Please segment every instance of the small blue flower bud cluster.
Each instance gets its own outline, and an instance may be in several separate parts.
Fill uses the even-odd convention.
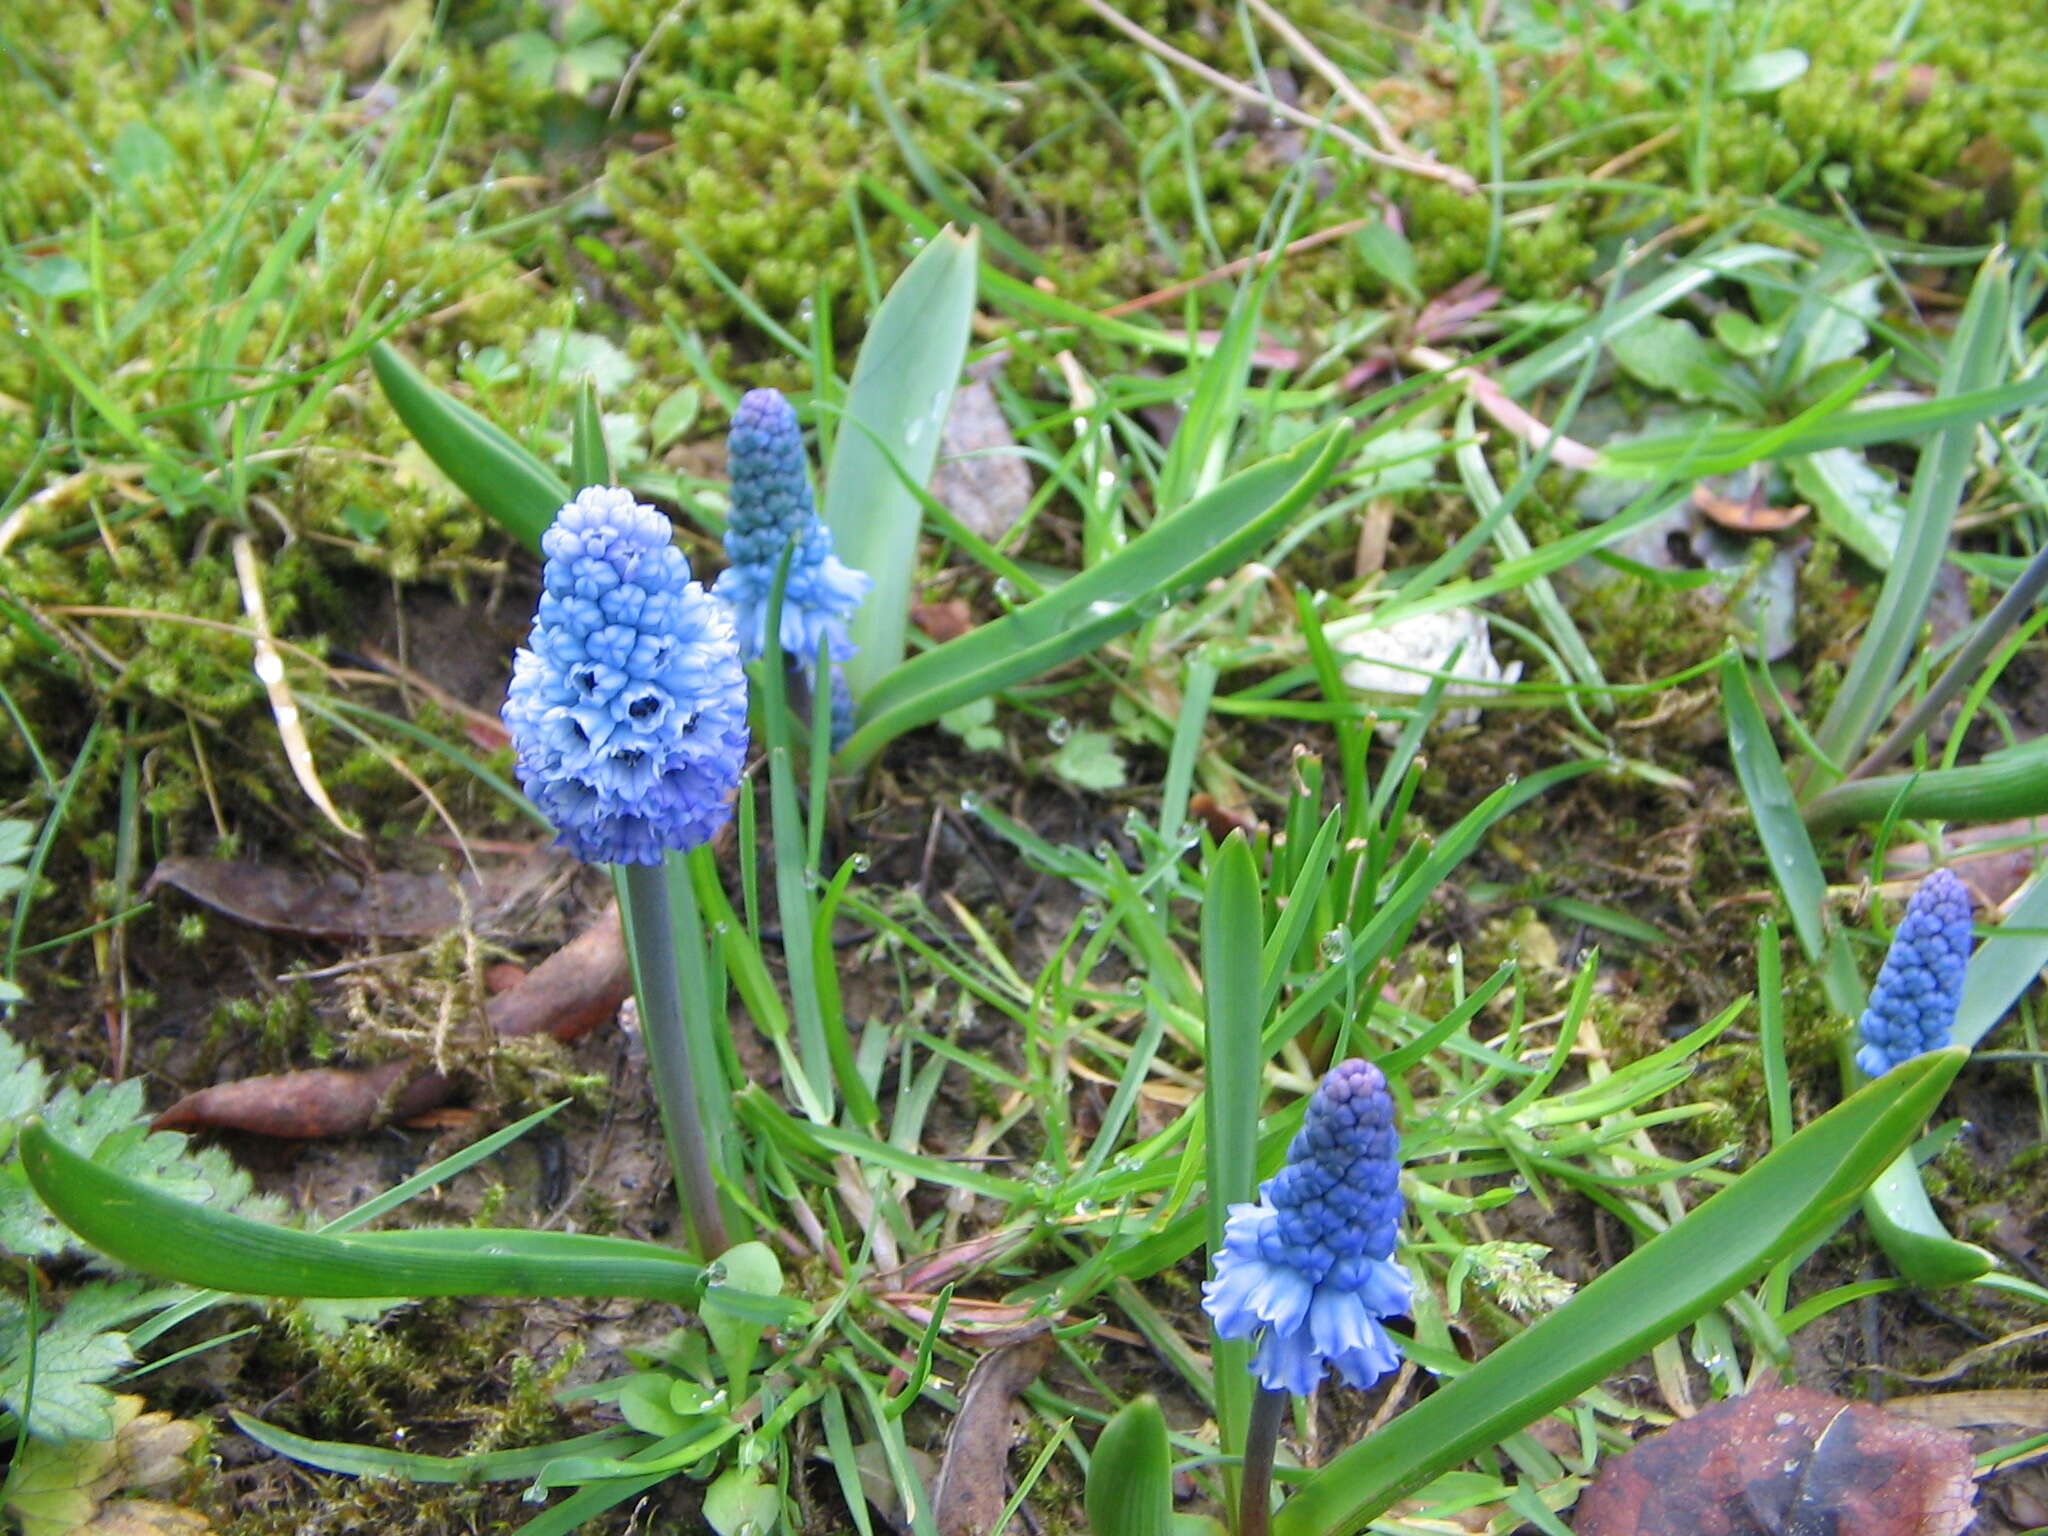
[[[1859,1068],[1874,1077],[1923,1052],[1941,1048],[1948,1042],[1960,1003],[1971,945],[1972,902],[1967,888],[1953,872],[1941,868],[1921,881],[1910,898],[1858,1027],[1864,1043],[1855,1058]]]
[[[814,667],[821,640],[836,663],[855,652],[845,624],[869,590],[870,578],[835,558],[831,531],[819,520],[810,486],[800,429],[793,408],[777,390],[762,387],[745,393],[736,409],[728,437],[728,468],[732,487],[725,546],[731,565],[717,580],[714,591],[733,607],[740,642],[749,661],[766,651],[769,604],[784,550],[793,546],[781,609],[780,641],[785,657],[808,668]]]
[[[1401,1209],[1398,1142],[1391,1098],[1379,1068],[1354,1058],[1333,1067],[1317,1088],[1282,1169],[1261,1186],[1259,1201],[1232,1206],[1213,1278],[1204,1287],[1204,1304],[1221,1338],[1257,1338],[1251,1368],[1265,1388],[1298,1394],[1309,1392],[1331,1365],[1352,1386],[1367,1387],[1398,1365],[1398,1351],[1380,1321],[1408,1312],[1413,1286],[1405,1268],[1392,1261]]]
[[[515,655],[512,684],[502,714],[515,748],[518,777],[530,797],[558,830],[560,843],[586,862],[659,864],[666,849],[688,849],[706,841],[728,820],[748,745],[746,681],[728,610],[696,583],[666,517],[621,488],[593,486],[565,505],[543,538],[544,588],[528,644]]]

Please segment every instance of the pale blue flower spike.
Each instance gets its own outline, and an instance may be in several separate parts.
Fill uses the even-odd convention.
[[[1863,1043],[1856,1055],[1856,1065],[1873,1078],[1915,1056],[1947,1045],[1958,1012],[1971,945],[1972,905],[1968,889],[1954,873],[1942,868],[1925,877],[1914,890],[1858,1026]]]
[[[1405,1269],[1392,1259],[1402,1207],[1392,1101],[1380,1070],[1360,1058],[1333,1067],[1318,1087],[1281,1171],[1261,1186],[1259,1201],[1231,1206],[1213,1278],[1204,1286],[1204,1304],[1220,1338],[1255,1339],[1252,1372],[1267,1389],[1305,1395],[1333,1367],[1348,1384],[1365,1388],[1398,1367],[1400,1353],[1381,1321],[1408,1313],[1413,1285]]]
[[[515,656],[512,683],[502,714],[515,748],[517,776],[530,798],[557,829],[561,844],[586,862],[658,864],[669,849],[685,850],[706,842],[728,819],[748,746],[746,681],[729,610],[696,583],[666,517],[617,487],[589,487],[563,508],[543,538],[544,588],[529,641]]]
[[[872,586],[868,575],[845,565],[834,555],[832,532],[818,517],[809,481],[800,429],[793,409],[778,390],[763,388],[746,393],[736,408],[728,439],[728,470],[731,486],[725,545],[730,565],[715,583],[715,593],[731,605],[745,658],[755,660],[767,649],[767,614],[784,550],[792,547],[781,612],[780,641],[784,655],[810,670],[823,642],[833,662],[846,660],[856,649],[847,632],[846,623]]]

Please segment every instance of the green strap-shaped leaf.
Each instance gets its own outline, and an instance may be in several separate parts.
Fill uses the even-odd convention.
[[[1165,1418],[1156,1399],[1147,1394],[1134,1400],[1112,1417],[1098,1437],[1091,1460],[1085,1494],[1085,1506],[1091,1536],[1169,1536],[1173,1519],[1170,1446]]]
[[[932,238],[892,286],[876,312],[857,359],[826,478],[823,513],[842,561],[869,574],[874,586],[851,620],[849,634],[859,648],[844,670],[858,699],[900,664],[923,509],[912,488],[929,481],[965,356],[977,287],[979,256],[977,236],[944,230]]]
[[[534,1448],[443,1457],[304,1437],[237,1411],[230,1411],[235,1423],[244,1433],[271,1451],[322,1470],[354,1476],[400,1477],[416,1482],[469,1486],[488,1481],[530,1481],[548,1465],[566,1455],[622,1454],[642,1443],[642,1437],[621,1426]]]
[[[428,456],[451,481],[513,535],[538,552],[541,536],[572,493],[556,474],[509,435],[475,411],[438,388],[385,342],[371,348],[372,369],[394,410]]]
[[[1995,1260],[1990,1251],[1952,1237],[1944,1228],[1927,1195],[1916,1163],[1910,1155],[1903,1155],[1893,1161],[1863,1195],[1863,1213],[1884,1252],[1904,1278],[1921,1287],[1935,1289],[1974,1281],[1994,1268]]]
[[[1906,1062],[1812,1123],[1723,1190],[1580,1291],[1576,1296],[1311,1477],[1282,1508],[1273,1525],[1274,1536],[1351,1536],[1399,1499],[1578,1395],[1727,1298],[1779,1260],[1794,1254],[1850,1213],[1863,1189],[1916,1138],[1967,1053],[1951,1048]]]
[[[38,1119],[20,1130],[20,1154],[30,1182],[51,1212],[97,1250],[145,1274],[235,1294],[336,1298],[405,1296],[634,1297],[694,1305],[702,1298],[704,1267],[657,1246],[622,1238],[498,1229],[420,1229],[344,1236],[269,1225],[187,1203],[143,1182],[112,1171],[63,1145]]]
[[[1733,761],[1777,884],[1785,900],[1795,933],[1809,959],[1818,962],[1829,944],[1825,907],[1826,881],[1783,762],[1759,704],[1742,656],[1732,651],[1725,656],[1720,669],[1724,710]]]
[[[863,701],[862,722],[839,756],[842,762],[856,767],[899,734],[931,722],[952,708],[1048,671],[1125,633],[1156,614],[1163,596],[1194,588],[1248,561],[1310,502],[1351,442],[1348,431],[1317,434],[1289,453],[1249,467],[1177,513],[1163,518],[1111,557],[1064,582],[1018,610],[903,664],[876,686]]]

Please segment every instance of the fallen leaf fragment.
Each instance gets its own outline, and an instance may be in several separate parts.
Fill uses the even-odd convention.
[[[943,602],[914,604],[910,611],[910,621],[935,642],[942,643],[960,637],[974,628],[971,611],[966,601],[954,599]]]
[[[1242,831],[1248,838],[1256,835],[1259,825],[1257,818],[1246,809],[1226,806],[1206,792],[1193,795],[1189,802],[1189,814],[1202,820],[1213,837],[1220,842],[1234,831]]]
[[[24,1536],[203,1536],[210,1528],[205,1518],[176,1505],[147,1498],[113,1498],[125,1490],[151,1490],[180,1479],[188,1470],[187,1456],[202,1434],[201,1426],[161,1412],[142,1413],[143,1399],[133,1394],[116,1397],[113,1412],[116,1428],[113,1438],[52,1441],[23,1439],[7,1482],[6,1505]]]
[[[205,1517],[177,1505],[153,1499],[123,1499],[112,1501],[103,1506],[93,1520],[75,1532],[73,1536],[204,1536],[212,1529]]]
[[[1810,507],[1804,503],[1781,507],[1768,505],[1763,496],[1763,482],[1759,478],[1747,499],[1737,500],[1723,496],[1705,485],[1696,485],[1691,497],[1694,507],[1718,525],[1738,532],[1765,533],[1782,531],[1796,525],[1808,515]]]
[[[1035,1380],[1051,1357],[1054,1342],[1048,1329],[1031,1338],[999,1347],[982,1356],[970,1371],[961,1393],[960,1408],[948,1430],[941,1466],[933,1488],[934,1517],[941,1536],[996,1536],[998,1521],[1008,1500],[1007,1460],[1013,1437],[1011,1418],[1014,1399]]]
[[[351,1135],[391,1121],[409,1122],[442,1105],[454,1092],[457,1079],[408,1059],[362,1069],[328,1068],[262,1076],[199,1090],[170,1105],[153,1123],[158,1130],[234,1129],[291,1140]],[[613,905],[575,939],[535,967],[519,985],[488,1000],[484,1016],[493,1037],[510,1038],[548,1034],[561,1041],[576,1040],[614,1015],[626,996],[631,978],[617,907]]]
[[[536,868],[531,861],[516,861],[493,870],[481,880],[465,870],[461,875],[378,872],[363,877],[342,870],[324,876],[247,861],[175,856],[161,861],[147,879],[145,895],[169,885],[212,909],[254,927],[313,938],[431,938],[470,921],[489,929],[489,917],[530,884]]]
[[[1974,1459],[1968,1437],[1811,1389],[1754,1392],[1723,1403],[1641,1441],[1632,1451],[1608,1461],[1579,1501],[1572,1523],[1577,1536],[1792,1536],[1830,1530],[1844,1536],[1959,1536],[1974,1520]]]
[[[986,381],[968,381],[955,394],[942,430],[939,458],[931,483],[932,494],[966,526],[983,539],[995,541],[1011,528],[1030,504],[1033,488],[1031,474],[992,388]]]

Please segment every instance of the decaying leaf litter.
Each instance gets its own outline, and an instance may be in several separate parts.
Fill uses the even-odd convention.
[[[484,778],[508,654],[447,633],[527,609],[534,573],[390,426],[359,352],[381,330],[500,419],[565,436],[567,378],[599,379],[613,454],[686,518],[718,511],[720,406],[759,380],[804,387],[839,357],[926,217],[979,223],[995,270],[1103,314],[1166,310],[1166,341],[1209,346],[1262,217],[1332,101],[1335,154],[1308,224],[1358,229],[1285,242],[1249,375],[1305,390],[1264,399],[1260,446],[1282,448],[1299,414],[1420,369],[1442,369],[1478,410],[1427,417],[1353,505],[1219,589],[1208,627],[1188,626],[900,742],[837,793],[833,845],[866,850],[893,915],[1034,975],[1086,911],[1073,886],[959,806],[970,795],[1057,845],[1141,861],[1126,818],[1151,807],[1186,684],[1179,651],[1209,644],[1223,679],[1191,810],[1270,822],[1308,752],[1335,767],[1329,722],[1257,691],[1306,650],[1295,586],[1344,594],[1325,622],[1353,615],[1351,582],[1445,557],[1528,451],[1551,463],[1472,571],[1501,623],[1462,635],[1460,678],[1532,688],[1431,741],[1410,813],[1439,830],[1494,786],[1603,738],[1639,772],[1551,797],[1500,828],[1425,915],[1387,997],[1425,1013],[1513,948],[1544,1003],[1596,943],[1603,1010],[1582,1059],[1628,1061],[1751,986],[1752,917],[1772,903],[1707,683],[1676,675],[1746,635],[1786,666],[1771,713],[1817,719],[1897,547],[1910,450],[1826,446],[1786,469],[1718,471],[1594,565],[1517,578],[1513,561],[1630,504],[1629,481],[1568,478],[1631,435],[1712,457],[1700,410],[1761,427],[1796,418],[1888,348],[1902,363],[1871,404],[1910,405],[1987,241],[2038,235],[2040,143],[2022,125],[2032,82],[1994,7],[1955,3],[1866,30],[1790,6],[1769,37],[1673,6],[1561,28],[1521,11],[1473,31],[1427,13],[1362,33],[1318,11],[1005,20],[855,7],[774,22],[780,43],[618,2],[525,28],[425,22],[396,6],[287,39],[266,15],[153,18],[115,67],[104,17],[9,22],[11,59],[42,94],[14,107],[6,283],[20,341],[0,389],[11,489],[0,531],[7,695],[27,838],[8,969],[29,995],[13,1025],[53,1067],[141,1073],[158,1108],[182,1090],[375,1058],[372,1074],[461,1066],[472,1114],[298,1159],[235,1141],[304,1210],[333,1211],[532,1104],[582,1094],[539,1152],[474,1175],[448,1216],[525,1203],[535,1220],[652,1231],[670,1222],[628,1035],[601,1029],[569,1054],[494,1061],[484,1028],[602,908],[597,892],[556,888],[508,934],[465,884],[524,866],[541,840]],[[1016,456],[978,408],[951,439],[992,456],[938,486],[953,517],[1041,571],[1085,565],[1131,531],[1076,482],[1129,486],[1141,522],[1161,451],[1189,422],[1165,353],[1110,327],[1015,338],[987,373]],[[534,1376],[436,1358],[446,1311],[336,1335],[272,1326],[252,1353],[159,1376],[180,1411],[283,1403],[311,1433],[415,1425],[453,1450],[536,1428],[551,1410]],[[1796,1340],[1804,1383],[1850,1394],[1967,1359],[1971,1386],[2032,1390],[2023,1317],[1941,1295],[1874,1298]],[[944,979],[852,919],[835,948],[858,1016],[901,1021],[1013,1067],[1017,1042]],[[1971,482],[1946,579],[1960,626],[2033,546],[2032,417],[2022,415]],[[2040,1230],[2028,1138],[1963,1132],[1938,1161],[1942,1211],[2026,1271]],[[904,1293],[930,1297],[957,1272],[961,1383],[1035,1250],[970,1200],[944,1222],[958,1265],[901,1253]],[[239,1448],[215,1488],[187,1494],[221,1529],[350,1528],[386,1495],[284,1475]],[[1677,307],[1616,328],[1594,373],[1536,375],[1544,329],[1622,304],[1671,257],[1723,234],[1746,242]],[[1204,1337],[1172,1285],[1106,1303],[1085,1360],[1114,1391],[1177,1390],[1160,1362]],[[1587,1280],[1627,1249],[1611,1214],[1538,1190],[1486,1217],[1567,1279]],[[949,1072],[926,1146],[1024,1174],[1040,1149],[988,1082]],[[312,900],[270,937],[150,886],[225,850]],[[1736,1030],[1667,1151],[1758,1143],[1761,1084]],[[955,540],[936,539],[917,595],[948,628],[998,618],[1019,594]],[[1785,996],[1801,1118],[1829,1098],[1827,1004],[1795,953]],[[1971,717],[1969,751],[2032,736],[2038,647],[2024,642]],[[566,1316],[555,1330],[499,1314],[550,1369],[659,1330]],[[1713,1384],[1666,1359],[1614,1389],[1651,1417],[1698,1407]],[[2039,1126],[2038,1088],[2025,1062],[1980,1065],[1963,1100]],[[40,116],[113,67],[159,83],[44,131]],[[397,879],[440,909],[400,933],[343,908]],[[1730,71],[1661,79],[1643,61],[1704,24]],[[2024,1466],[1993,1485],[1982,1529],[2027,1529],[2041,1503]],[[1313,1460],[1349,1443],[1371,1407],[1324,1398],[1301,1447]],[[1087,1066],[1062,1113],[1081,1128],[1110,1111],[1111,1075]],[[399,1507],[424,1531],[512,1508],[464,1499]],[[1162,1125],[1194,1085],[1168,1071],[1147,1081],[1134,1113]],[[269,181],[207,125],[239,123],[281,152]],[[1830,870],[1845,919],[1860,916],[1865,840]],[[1079,1508],[1056,1463],[1027,1506],[1043,1524]],[[1477,1356],[1504,1325],[1478,1292],[1456,1335]],[[1852,1243],[1820,1262],[1839,1281],[1883,1273]],[[407,1108],[379,1088],[340,1125],[382,1124]],[[486,1007],[487,967],[515,959],[536,969]],[[997,341],[1018,314],[991,286],[978,322]],[[1371,661],[1452,671],[1449,649]],[[2024,819],[1995,839],[2024,860],[2034,832]],[[831,1529],[835,1485],[820,1478],[810,1508]],[[2012,377],[2032,371],[2021,314]],[[334,79],[353,104],[317,118]],[[1094,1390],[1060,1360],[1062,1393]]]

